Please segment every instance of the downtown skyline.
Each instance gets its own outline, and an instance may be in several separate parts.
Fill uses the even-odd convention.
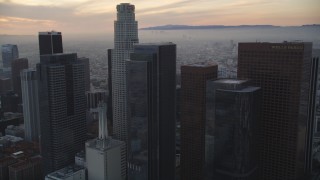
[[[171,24],[200,25],[263,25],[268,24],[282,26],[297,26],[305,24],[320,24],[320,16],[316,8],[320,6],[320,1],[314,0],[299,1],[297,0],[288,0],[278,1],[272,0],[268,1],[262,0],[243,0],[239,1],[235,0],[218,0],[214,1],[208,0],[193,1],[187,0],[156,0],[151,2],[144,0],[129,0],[128,3],[133,3],[138,7],[136,10],[137,18],[143,23],[139,24],[139,28]],[[125,1],[113,1],[81,0],[70,0],[66,1],[58,0],[53,2],[48,0],[0,0],[0,34],[19,35],[34,35],[34,32],[53,30],[57,30],[62,31],[66,34],[90,34],[113,33],[113,28],[112,24],[115,19],[115,5]]]

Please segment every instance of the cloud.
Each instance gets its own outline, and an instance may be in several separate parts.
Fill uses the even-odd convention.
[[[16,17],[4,16],[0,16],[0,25],[1,33],[14,34],[35,34],[34,29],[36,27],[43,29],[50,29],[50,30],[57,26],[58,23],[56,21],[48,20],[43,20],[26,18]]]
[[[151,0],[126,0],[136,6],[136,18],[139,23],[139,27],[153,26],[167,24],[187,24],[194,25],[217,24],[229,25],[246,24],[254,24],[295,25],[310,23],[320,23],[320,15],[317,8],[320,4],[320,0],[307,0],[303,1],[297,0],[219,0]],[[0,34],[2,33],[23,31],[25,33],[25,26],[31,31],[33,26],[33,34],[40,30],[46,30],[45,28],[53,26],[52,28],[58,30],[73,33],[89,32],[94,33],[113,31],[113,22],[116,18],[116,5],[122,2],[122,0],[48,0],[0,0],[0,26],[5,28],[0,28]],[[26,22],[20,21],[19,18],[24,18]],[[19,28],[18,24],[22,25]]]

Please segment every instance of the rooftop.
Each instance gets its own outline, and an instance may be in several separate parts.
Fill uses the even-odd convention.
[[[47,31],[49,32],[39,32],[39,35],[61,35],[61,32],[51,31]]]
[[[16,142],[23,141],[23,138],[9,135],[5,135],[5,136],[0,137],[0,141],[4,141],[3,140],[7,141]]]
[[[245,82],[247,82],[247,80],[232,79],[217,79],[219,80],[214,80],[216,84],[217,83],[230,84],[241,84]]]
[[[67,178],[71,176],[78,171],[83,170],[84,168],[80,166],[74,165],[70,165],[64,168],[51,173],[47,175],[47,177],[52,178]]]
[[[176,45],[174,43],[170,42],[158,42],[154,43],[139,43],[134,45],[137,46],[145,46],[146,45],[151,46],[155,46],[170,45]]]
[[[97,138],[97,139],[90,140],[86,142],[86,146],[90,148],[91,148],[101,151],[106,151],[115,147],[117,147],[122,145],[125,143],[122,141],[116,140],[109,137],[105,140],[101,140]]]
[[[217,66],[217,64],[213,62],[196,62],[198,63],[188,64],[183,66],[196,67],[204,67]]]

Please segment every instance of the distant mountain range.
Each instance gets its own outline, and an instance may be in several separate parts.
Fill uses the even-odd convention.
[[[201,29],[212,29],[231,28],[270,28],[289,27],[320,27],[320,24],[311,24],[311,25],[293,26],[283,26],[265,25],[244,25],[234,26],[216,25],[207,25],[199,26],[181,25],[168,25],[149,27],[139,29],[141,30],[182,30]]]

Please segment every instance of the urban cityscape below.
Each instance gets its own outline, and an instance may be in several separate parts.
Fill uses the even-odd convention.
[[[52,30],[36,32],[32,35],[0,35],[1,54],[0,69],[0,180],[269,180],[320,180],[320,24],[309,24],[298,26],[256,25],[174,25],[152,26],[138,29],[140,21],[136,16],[138,6],[130,3],[118,3],[113,9],[114,23],[105,26],[114,26],[114,34],[96,35],[79,35]]]

